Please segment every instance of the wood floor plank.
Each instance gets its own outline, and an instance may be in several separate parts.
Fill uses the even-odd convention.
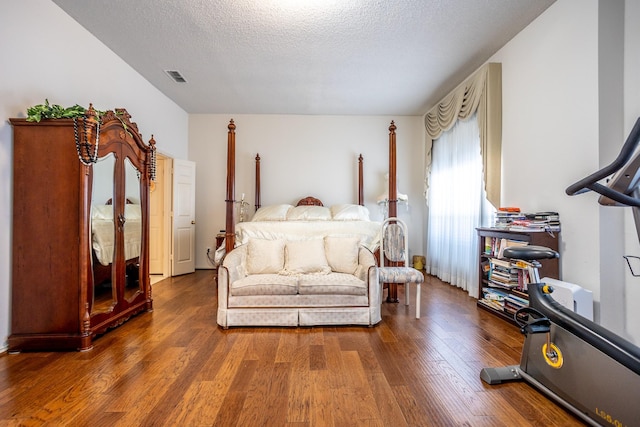
[[[237,425],[239,414],[241,413],[246,397],[246,393],[238,391],[230,391],[226,395],[223,403],[212,425],[221,427],[225,427]],[[186,425],[211,425],[208,423],[205,424],[201,422],[199,423],[193,422]]]
[[[410,387],[404,385],[392,387],[393,396],[398,403],[400,409],[406,422],[410,426],[432,426],[437,425],[437,418],[430,414],[429,406],[424,405],[424,400],[420,398],[423,394],[418,392],[415,387]],[[437,414],[440,415],[446,415],[446,420],[453,423],[454,419],[448,414]],[[428,405],[431,405],[431,400]]]
[[[177,402],[169,403],[170,412],[164,417],[147,417],[143,425],[208,425],[212,425],[216,419],[224,402],[224,398],[229,393],[220,393],[220,385],[214,381],[196,381],[190,385],[186,391],[182,394],[182,398]]]
[[[357,403],[354,389],[347,387],[341,387],[332,391],[332,408],[333,422],[335,426],[340,427],[353,425],[358,418]]]
[[[400,385],[404,384],[404,379],[402,373],[406,366],[403,360],[398,355],[397,348],[398,342],[383,342],[377,339],[377,336],[373,336],[370,342],[371,348],[374,352],[381,368],[386,378],[390,385]]]
[[[286,426],[291,427],[340,426],[493,426],[581,426],[582,422],[524,382],[488,386],[479,379],[481,367],[517,364],[523,340],[518,328],[476,307],[475,300],[462,291],[428,276],[423,286],[421,319],[415,319],[415,307],[385,302],[382,306],[382,322],[375,327],[249,328],[222,329],[216,326],[216,288],[212,272],[199,270],[192,274],[164,280],[153,286],[154,312],[139,315],[95,340],[93,349],[88,352],[0,354],[0,426],[68,425],[73,426]],[[398,295],[403,302],[403,286]]]
[[[347,401],[354,406],[356,414],[355,420],[376,420],[381,419],[377,408],[377,404],[368,383],[367,376],[361,362],[358,351],[345,351],[343,354],[344,365],[350,367],[347,371],[347,382],[350,386],[344,390],[349,391],[351,394]]]
[[[336,390],[345,386],[345,368],[343,365],[343,361],[339,341],[335,331],[332,333],[327,335],[325,339],[325,350],[327,365],[326,370],[328,374],[328,384],[329,390]]]
[[[259,425],[270,426],[275,426],[284,425],[287,420],[288,397],[291,378],[291,368],[290,363],[276,363],[271,374],[268,391],[265,397],[267,404],[262,410],[264,415],[263,422]]]
[[[334,426],[333,417],[334,410],[332,402],[332,393],[328,393],[327,390],[330,390],[330,383],[328,380],[328,372],[325,370],[315,370],[310,372],[311,390],[310,413],[309,425],[319,427],[327,427]]]
[[[194,387],[189,387],[188,395],[193,396],[198,396],[198,399],[184,399],[180,401],[173,413],[168,417],[178,425],[189,425],[193,423],[199,424],[202,422],[207,422],[211,423],[217,416],[228,392],[242,364],[245,352],[249,345],[251,337],[247,335],[239,336],[223,361],[219,370],[213,381],[209,382],[203,382],[205,387],[213,385],[213,389],[207,389],[207,393],[194,393]],[[198,384],[195,388],[196,389],[203,384]]]
[[[318,370],[322,370],[326,369],[327,365],[326,356],[324,349],[324,345],[310,345],[309,352],[309,370],[313,371]]]
[[[308,423],[310,418],[311,393],[310,348],[308,344],[308,339],[305,339],[306,344],[302,348],[298,348],[297,355],[293,358],[290,366],[291,372],[291,380],[289,384],[287,407],[287,422],[291,424],[296,423]]]
[[[407,421],[403,413],[391,387],[384,374],[373,373],[369,378],[369,384],[371,391],[378,406],[378,411],[384,425],[387,426],[397,426],[399,427],[408,426]]]

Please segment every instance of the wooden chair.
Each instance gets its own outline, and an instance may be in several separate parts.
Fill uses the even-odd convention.
[[[409,305],[410,298],[409,294],[410,292],[408,284],[415,283],[417,287],[416,300],[416,319],[420,319],[420,302],[421,284],[424,280],[424,276],[421,271],[409,266],[408,257],[408,244],[407,227],[405,222],[395,217],[387,218],[382,224],[381,233],[380,254],[378,272],[379,284],[392,283],[405,285],[405,305]],[[390,266],[385,266],[385,258],[389,262]],[[405,266],[401,266],[402,262]]]

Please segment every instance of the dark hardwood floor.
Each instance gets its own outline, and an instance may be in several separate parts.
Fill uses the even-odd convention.
[[[415,320],[414,305],[408,308],[402,304],[383,304],[383,321],[375,327],[249,328],[222,330],[216,326],[216,289],[212,270],[200,270],[192,274],[164,280],[153,286],[154,312],[142,314],[97,339],[94,348],[88,352],[0,354],[0,425],[137,426],[572,426],[584,425],[578,420],[524,382],[487,386],[478,378],[481,367],[517,364],[523,340],[517,328],[476,307],[475,301],[464,292],[430,277],[423,286],[421,319]]]

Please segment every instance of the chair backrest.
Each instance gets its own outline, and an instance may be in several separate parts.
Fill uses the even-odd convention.
[[[384,264],[383,257],[392,262],[404,262],[407,266],[408,248],[408,244],[407,227],[405,222],[395,217],[391,217],[386,219],[382,224],[381,232],[380,255],[380,265]]]

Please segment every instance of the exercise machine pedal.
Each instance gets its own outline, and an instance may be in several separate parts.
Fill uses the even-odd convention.
[[[493,385],[500,384],[504,382],[517,381],[522,379],[518,365],[511,365],[513,366],[495,367],[483,368],[480,373],[481,378],[486,384]]]

